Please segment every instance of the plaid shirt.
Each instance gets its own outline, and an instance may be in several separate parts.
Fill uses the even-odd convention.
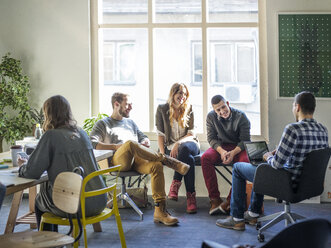
[[[302,121],[290,124],[286,126],[284,130],[279,144],[276,152],[274,156],[268,158],[268,164],[277,169],[283,168],[288,171],[293,175],[291,176],[293,188],[297,187],[299,181],[303,166],[303,162],[309,152],[313,150],[320,149],[328,147],[328,132],[326,127],[312,119],[303,119]]]

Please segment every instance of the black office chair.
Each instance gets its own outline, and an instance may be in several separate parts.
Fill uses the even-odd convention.
[[[260,248],[277,248],[281,247],[294,248],[298,247],[303,248],[325,248],[330,247],[328,241],[331,236],[331,223],[325,219],[318,218],[316,219],[309,219],[301,221],[289,226],[280,232],[264,245]]]
[[[298,187],[295,193],[292,188],[291,176],[289,172],[285,170],[277,170],[266,164],[260,164],[256,170],[254,179],[253,190],[257,193],[274,197],[280,202],[285,202],[284,211],[258,218],[257,228],[258,230],[258,240],[261,242],[265,241],[262,232],[279,222],[285,219],[285,226],[287,226],[289,222],[294,224],[297,219],[303,219],[304,217],[290,211],[290,203],[296,203],[309,198],[323,194],[325,174],[330,156],[331,150],[330,148],[323,149],[315,150],[309,153],[303,164],[303,169]],[[272,220],[262,227],[260,222]]]
[[[226,246],[210,240],[204,240],[201,246],[201,248],[231,248],[228,246]]]
[[[316,219],[309,219],[298,222],[286,228],[281,231],[268,242],[258,247],[263,248],[278,248],[282,247],[291,248],[325,248],[330,247],[328,241],[331,237],[331,223],[325,219],[318,218]],[[201,248],[230,248],[230,247],[219,244],[213,241],[205,240],[202,244]],[[232,246],[232,248],[247,247],[254,247],[256,246],[245,245],[241,245],[237,244]]]

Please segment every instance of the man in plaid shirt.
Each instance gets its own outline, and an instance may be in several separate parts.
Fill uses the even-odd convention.
[[[278,147],[275,151],[267,153],[263,155],[264,160],[275,169],[284,169],[290,172],[294,191],[297,188],[303,166],[303,162],[309,152],[313,150],[320,149],[328,147],[328,132],[325,126],[316,122],[313,118],[313,114],[315,110],[316,102],[314,95],[309,92],[305,91],[296,95],[293,104],[293,112],[296,122],[287,125],[284,130]],[[226,219],[220,219],[216,221],[216,225],[226,228],[237,230],[245,230],[245,223],[255,225],[259,216],[263,202],[263,195],[252,192],[251,199],[251,203],[247,212],[244,213],[246,185],[246,180],[253,182],[256,167],[248,163],[243,163],[239,162],[234,164],[233,168],[232,183],[232,192],[230,210],[230,216]]]

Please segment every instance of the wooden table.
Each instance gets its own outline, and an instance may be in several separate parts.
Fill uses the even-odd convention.
[[[113,156],[114,152],[113,150],[93,150],[94,154],[96,158],[96,161],[99,162],[108,158],[112,156]]]
[[[10,167],[7,169],[2,169],[0,172],[0,182],[6,186],[6,195],[14,194],[7,222],[6,228],[4,233],[13,233],[14,229],[17,224],[30,224],[30,228],[34,229],[38,227],[37,226],[34,211],[35,198],[37,193],[36,185],[37,185],[48,180],[47,175],[43,175],[40,179],[29,179],[18,177],[18,173],[11,173],[15,169],[10,161],[10,163],[5,163]],[[24,189],[29,189],[29,212],[19,217],[17,217],[20,204],[21,204]],[[5,152],[0,154],[0,160],[11,157],[10,152]]]
[[[37,225],[34,211],[35,207],[35,199],[37,192],[36,185],[37,185],[48,180],[47,175],[43,175],[40,179],[29,179],[18,177],[18,173],[12,173],[11,171],[16,168],[12,166],[12,163],[6,163],[9,167],[8,169],[4,169],[0,170],[0,180],[6,187],[6,195],[14,194],[7,222],[6,228],[4,233],[12,233],[14,229],[17,224],[30,224],[30,228],[34,229],[37,228]],[[17,218],[19,207],[22,200],[23,192],[25,189],[29,189],[29,212]],[[97,162],[104,160],[113,155],[113,150],[94,150],[94,154],[96,158]],[[6,158],[10,158],[10,152],[0,153],[0,161]],[[101,231],[101,225],[97,225],[94,227],[95,231]]]

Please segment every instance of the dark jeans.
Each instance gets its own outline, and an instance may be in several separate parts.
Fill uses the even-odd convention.
[[[177,158],[178,160],[187,164],[191,166],[188,172],[184,177],[185,187],[186,187],[186,191],[191,193],[195,192],[195,165],[194,156],[198,155],[200,151],[198,146],[196,142],[189,141],[181,144],[178,149],[178,154]],[[180,173],[176,172],[175,171],[173,179],[176,180],[181,181],[183,177]],[[166,154],[170,155],[170,151],[167,149],[165,149]]]
[[[253,182],[255,173],[257,167],[252,165],[249,163],[242,162],[238,162],[233,165],[232,176],[232,190],[230,210],[230,215],[237,218],[243,218],[244,212],[246,208],[246,180]],[[263,200],[264,196],[256,193],[252,189],[250,207],[247,209],[255,213],[260,213],[263,204]]]
[[[44,223],[43,231],[49,231],[58,232],[58,225],[46,223]],[[40,230],[41,217],[44,212],[42,212],[35,204],[35,213],[37,222],[38,230]]]

